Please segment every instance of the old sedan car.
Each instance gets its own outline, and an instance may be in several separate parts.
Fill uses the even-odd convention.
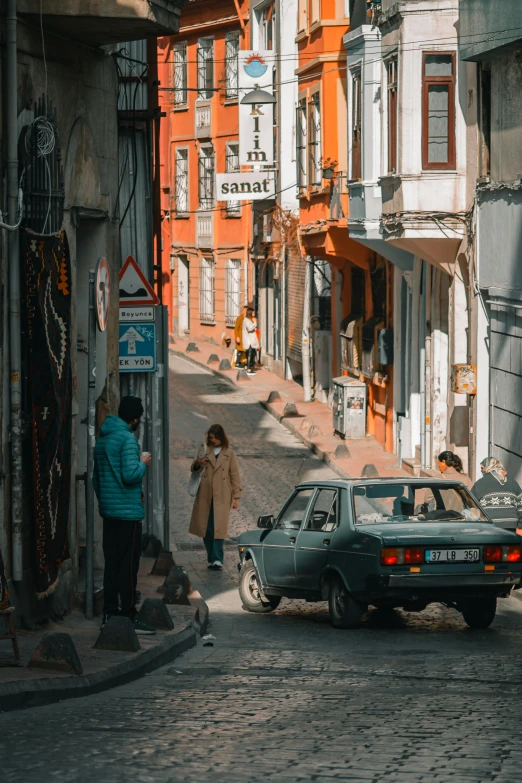
[[[495,527],[462,483],[436,479],[413,479],[362,479],[306,482],[297,486],[276,516],[259,517],[257,530],[246,531],[239,538],[240,595],[245,609],[252,612],[270,612],[278,606],[282,597],[301,598],[311,601],[328,600],[332,624],[338,628],[355,628],[369,605],[379,608],[401,607],[408,611],[420,611],[434,601],[459,609],[471,628],[487,628],[495,617],[497,597],[505,597],[522,583],[522,540],[517,534]]]

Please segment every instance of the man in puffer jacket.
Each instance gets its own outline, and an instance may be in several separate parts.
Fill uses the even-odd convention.
[[[155,629],[141,622],[136,615],[135,599],[141,540],[141,523],[145,515],[142,488],[142,479],[151,460],[150,453],[140,457],[139,443],[133,434],[138,429],[143,411],[143,406],[140,398],[128,396],[122,398],[117,416],[108,416],[102,425],[94,453],[93,486],[98,499],[100,515],[103,519],[103,551],[105,560],[103,626],[110,616],[120,615],[129,617],[133,621],[136,633],[153,634]],[[118,599],[122,607],[119,611]]]

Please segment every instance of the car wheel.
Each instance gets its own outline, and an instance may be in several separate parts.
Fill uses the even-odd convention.
[[[332,624],[335,628],[344,629],[352,629],[358,627],[361,617],[365,610],[365,607],[351,596],[340,577],[333,577],[329,583],[329,611]]]
[[[240,572],[239,591],[243,606],[248,611],[258,613],[268,613],[277,608],[281,600],[280,596],[272,596],[262,599],[259,587],[257,575],[255,568],[251,560],[246,560],[243,565]]]
[[[459,607],[468,626],[474,629],[485,629],[490,626],[495,616],[496,612],[497,601],[496,597],[490,597],[486,598],[471,598],[460,602]]]

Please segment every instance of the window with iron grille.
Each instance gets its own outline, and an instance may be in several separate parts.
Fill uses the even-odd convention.
[[[297,110],[296,129],[296,135],[297,147],[296,152],[297,174],[297,184],[298,190],[305,188],[307,183],[306,168],[306,162],[307,146],[306,142],[307,130],[306,101],[307,100],[303,99],[298,102]]]
[[[352,71],[352,139],[351,162],[351,180],[361,179],[362,173],[362,154],[361,143],[362,121],[362,113],[361,109],[362,93],[361,70]]]
[[[315,186],[320,186],[322,182],[321,153],[321,122],[320,99],[319,93],[315,93],[310,100],[308,107],[308,140],[309,162],[309,184]]]
[[[395,172],[397,167],[397,91],[398,83],[397,76],[398,60],[396,56],[386,62],[387,78],[387,90],[388,106],[387,111],[388,129],[388,172]]]
[[[206,38],[198,39],[197,54],[198,92],[198,99],[210,100],[213,96],[213,71],[214,67],[213,58],[213,39]]]
[[[188,172],[188,149],[177,148],[175,155],[175,184],[176,214],[185,214],[189,211],[188,190],[188,185],[189,181]]]
[[[225,79],[226,95],[226,99],[233,99],[238,97],[238,55],[240,46],[239,35],[239,31],[231,31],[226,33]]]
[[[187,42],[182,42],[174,44],[174,105],[183,105],[187,103],[188,97],[187,87],[188,87]]]
[[[200,272],[200,321],[203,323],[215,323],[215,301],[214,278],[215,264],[212,258],[204,257],[201,259]]]
[[[228,143],[226,149],[226,172],[228,173],[240,171],[239,158],[239,143]],[[226,201],[226,210],[227,214],[237,215],[241,213],[241,201]]]
[[[199,205],[201,209],[212,209],[214,206],[214,191],[215,173],[215,157],[213,147],[201,147],[199,151],[199,156],[198,187]]]
[[[225,296],[225,321],[227,326],[234,326],[238,317],[241,312],[241,261],[238,259],[228,259],[226,267]]]

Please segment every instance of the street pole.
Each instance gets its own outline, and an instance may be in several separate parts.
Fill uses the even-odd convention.
[[[95,271],[89,271],[89,311],[88,334],[88,412],[87,419],[88,423],[87,442],[87,486],[86,490],[87,500],[86,529],[86,572],[85,583],[86,587],[85,614],[87,619],[94,619],[94,495],[93,478],[95,434],[96,350],[95,280]]]

